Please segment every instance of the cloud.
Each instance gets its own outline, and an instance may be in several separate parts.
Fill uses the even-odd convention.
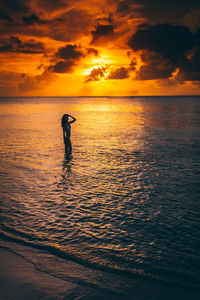
[[[47,20],[43,20],[35,14],[33,12],[32,14],[26,17],[25,15],[22,19],[24,24],[29,25],[38,24],[42,25],[40,24],[48,24],[51,22]]]
[[[184,56],[188,50],[195,46],[195,39],[194,35],[190,32],[188,28],[183,26],[174,26],[168,23],[169,24],[160,24],[153,26],[149,26],[145,29],[139,29],[131,38],[128,43],[130,47],[134,50],[146,50],[153,51],[160,54],[165,58],[173,62],[177,62],[180,56]]]
[[[0,53],[2,61],[1,68],[2,72],[9,70],[14,66],[15,71],[20,70],[26,74],[17,81],[20,85],[20,89],[24,92],[33,89],[38,89],[42,86],[40,82],[47,83],[46,79],[51,74],[53,78],[61,78],[58,74],[72,73],[76,68],[81,68],[78,77],[84,69],[90,68],[91,72],[85,79],[85,83],[103,80],[113,80],[109,87],[115,84],[114,80],[120,80],[129,78],[134,75],[134,79],[142,81],[147,80],[160,80],[158,86],[168,78],[170,83],[175,82],[194,81],[196,85],[200,78],[199,74],[200,66],[199,60],[200,52],[199,9],[197,0],[184,1],[136,0],[105,0],[101,1],[55,0],[1,0],[0,5],[0,24],[1,28],[0,47]],[[30,62],[27,54],[45,54],[36,56]],[[126,59],[130,60],[137,56],[137,64],[133,61],[129,66]],[[32,76],[37,74],[45,69],[43,77]],[[89,59],[91,55],[100,57],[98,59]],[[107,66],[104,62],[109,61],[111,65]],[[179,70],[174,78],[175,70]],[[94,87],[94,84],[84,86]],[[127,57],[128,49],[131,54]],[[102,62],[97,68],[98,61]],[[131,80],[126,81],[131,84]],[[152,84],[147,82],[142,84]],[[68,76],[69,80],[73,77]]]
[[[108,79],[125,79],[129,77],[129,73],[130,69],[129,68],[121,67],[119,68],[118,68],[112,71],[111,72],[108,77]]]
[[[92,29],[93,25],[93,20],[91,16],[84,10],[79,8],[73,8],[68,11],[60,14],[59,15],[59,16],[51,20],[51,26],[48,28],[50,29],[49,36],[57,40],[59,40],[69,42],[75,41],[82,36],[84,36],[89,35]]]
[[[95,31],[92,31],[92,39],[91,43],[93,44],[101,38],[103,37],[107,37],[113,34],[114,34],[114,30],[115,28],[114,26],[109,24],[110,25],[102,25],[98,24],[95,29]]]
[[[179,65],[179,72],[177,78],[178,80],[183,81],[200,81],[200,47],[197,47],[191,56],[190,58],[183,58]]]
[[[71,4],[69,3],[73,1],[67,0],[37,0],[35,1],[36,3],[36,7],[37,5],[39,9],[43,9],[52,12],[50,11],[55,11],[66,8]]]
[[[70,44],[60,48],[59,49],[56,55],[57,57],[65,60],[76,60],[80,59],[83,55],[83,54],[80,50],[77,45],[72,45]]]
[[[86,55],[91,55],[98,56],[99,52],[97,49],[93,48],[87,48],[86,51]]]
[[[191,10],[199,8],[199,2],[196,0],[192,0],[188,1],[184,0],[175,0],[177,1],[171,0],[166,1],[154,0],[127,0],[123,1],[117,1],[118,5],[118,11],[123,11],[121,12],[129,14],[134,11],[135,11],[145,18],[150,24],[163,23],[169,22],[174,25],[181,24],[185,15]]]
[[[55,74],[51,73],[48,69],[45,69],[43,73],[40,75],[34,76],[30,76],[23,74],[22,75],[23,82],[19,83],[18,88],[20,91],[25,92],[32,90],[38,90],[43,89],[45,85],[48,85],[57,78]]]
[[[6,21],[9,22],[13,22],[13,19],[6,13],[2,10],[0,12],[0,20]]]
[[[184,21],[185,25],[189,27],[190,29],[195,31],[196,30],[199,28],[200,28],[200,8],[195,8],[195,9],[187,13],[184,17]]]
[[[169,78],[172,74],[175,69],[175,65],[168,60],[167,59],[163,59],[161,55],[150,52],[144,51],[141,57],[144,63],[136,73],[136,75],[135,79],[140,80],[147,80],[160,79]]]
[[[119,14],[124,16],[125,15],[129,14],[130,12],[130,8],[129,1],[120,1],[118,4],[116,12]]]
[[[73,66],[74,68],[75,64],[73,60],[68,60],[70,61],[59,61],[54,65],[49,68],[49,70],[51,70],[56,73],[71,73],[73,70]]]
[[[71,73],[80,60],[88,56],[93,55],[97,56],[98,54],[98,50],[94,48],[89,48],[83,49],[79,46],[70,44],[66,45],[66,46],[59,48],[53,59],[54,60],[58,60],[54,64],[49,66],[49,70],[50,70],[57,73]]]
[[[13,13],[16,12],[25,12],[29,11],[29,1],[23,0],[1,0],[1,6],[5,9]]]
[[[9,10],[1,9],[1,5],[0,8],[1,31],[0,35],[21,35],[43,37],[48,37],[58,41],[72,42],[83,36],[90,35],[95,22],[92,18],[84,9],[78,8],[73,8],[63,12],[57,13],[53,15],[48,12],[48,5],[46,11],[42,11],[40,6],[36,9],[34,5],[30,6],[27,11],[12,12],[10,14]]]
[[[135,17],[140,15],[141,17],[141,13],[139,13],[139,10],[144,7],[144,4],[139,1],[127,0],[123,0],[125,1],[118,1],[116,11],[117,14],[122,17],[129,16],[129,18]]]
[[[89,75],[85,77],[85,82],[98,81],[104,77],[105,77],[106,72],[107,70],[107,66],[100,66],[102,67],[94,68],[92,69]]]
[[[1,41],[0,44],[0,53],[5,52],[26,53],[24,54],[35,54],[44,53],[45,51],[44,46],[41,42],[37,42],[34,40],[33,39],[27,42],[22,42],[19,38],[15,36],[11,36],[8,41]]]
[[[76,45],[73,45],[69,44],[64,47],[59,48],[56,54],[55,55],[54,59],[58,59],[58,60],[55,64],[50,66],[49,69],[56,73],[71,73],[74,67],[80,59],[84,57],[84,55],[81,49],[81,48]]]
[[[141,80],[160,79],[169,78],[176,69],[180,69],[177,78],[183,81],[200,80],[200,61],[199,57],[200,51],[200,30],[195,32],[191,32],[188,27],[182,26],[174,26],[170,24],[159,24],[152,26],[148,25],[144,25],[134,33],[128,43],[133,51],[141,50],[142,52],[141,58],[144,64],[136,74],[136,78]]]
[[[135,71],[135,70],[137,63],[135,59],[133,60],[132,60],[130,64],[129,65],[129,66],[124,67],[124,66],[113,69],[108,73],[110,74],[106,77],[107,81],[108,79],[112,79],[119,80],[129,78],[129,73],[133,71]]]

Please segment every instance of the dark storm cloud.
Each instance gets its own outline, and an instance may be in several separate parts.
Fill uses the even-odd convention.
[[[15,36],[11,36],[8,41],[1,41],[0,44],[0,51],[1,53],[6,52],[13,52],[18,53],[33,54],[44,53],[45,51],[44,46],[42,43],[31,40],[27,42],[22,42],[19,38]]]
[[[65,60],[76,60],[80,59],[83,55],[83,54],[79,48],[78,49],[77,45],[73,45],[69,44],[71,45],[67,45],[64,47],[59,48],[59,49],[56,55],[57,57]]]
[[[199,80],[199,75],[200,63],[199,59],[200,49],[200,31],[192,32],[186,26],[174,26],[170,24],[160,24],[153,26],[143,25],[131,38],[128,44],[134,51],[141,50],[143,51],[142,59],[145,64],[140,69],[139,73],[137,73],[137,78],[141,80],[158,79],[166,78],[170,77],[173,71],[177,68],[179,69],[179,77],[183,80]],[[149,52],[151,52],[151,57],[149,56]]]
[[[50,70],[56,73],[71,73],[74,67],[80,59],[84,57],[84,54],[80,48],[76,45],[73,45],[69,44],[64,47],[59,48],[56,54],[55,55],[54,59],[58,59],[58,60],[55,64],[50,66],[49,69]]]
[[[140,67],[140,70],[136,72],[136,79],[141,80],[146,80],[161,79],[170,78],[174,70],[176,69],[175,64],[171,63],[170,62],[169,60],[165,59],[163,59],[161,55],[149,52],[144,52],[142,56],[141,57],[144,63],[145,64]]]
[[[95,31],[92,31],[92,42],[90,43],[94,43],[102,37],[108,37],[114,33],[115,26],[114,28],[114,26],[109,24],[107,25],[102,25],[98,24],[95,29]]]
[[[168,23],[169,24],[159,24],[154,26],[150,26],[145,29],[139,29],[131,38],[129,42],[129,46],[134,50],[147,50],[156,52],[161,54],[164,58],[168,59],[173,62],[177,62],[180,56],[184,56],[187,51],[195,46],[195,40],[196,40],[195,36],[191,33],[187,27],[181,26],[174,26]]]
[[[62,11],[58,12],[55,16],[52,16],[51,11],[49,15],[49,8],[47,4],[46,10],[42,9],[41,3],[38,2],[38,6],[31,6],[31,2],[27,2],[30,6],[25,12],[24,10],[15,12],[11,12],[5,7],[1,9],[1,3],[0,6],[0,12],[1,29],[0,34],[4,36],[7,35],[17,35],[21,34],[29,36],[49,37],[55,40],[69,42],[74,42],[79,38],[84,35],[89,35],[94,27],[94,21],[91,16],[84,9],[78,8],[72,8],[66,11]]]
[[[35,14],[33,12],[32,14],[26,17],[25,15],[22,20],[23,20],[23,23],[27,25],[40,24],[40,25],[43,24],[48,24],[51,22],[47,20],[43,20]]]
[[[128,15],[132,12],[136,11],[140,13],[144,17],[148,20],[149,23],[153,24],[160,23],[164,23],[168,22],[176,24],[182,24],[183,18],[188,12],[192,10],[200,7],[199,0],[193,0],[189,1],[183,0],[161,0],[163,1],[157,0],[125,0],[123,1],[117,1],[117,8],[116,12],[123,15]]]
[[[186,58],[182,59],[179,66],[180,66],[180,71],[178,75],[178,79],[182,80],[199,81],[200,81],[200,47],[199,47],[197,48],[196,48],[193,54],[190,58]]]
[[[129,1],[122,1],[118,3],[117,10],[116,9],[117,13],[118,13],[122,15],[126,15],[130,13],[130,8]]]
[[[70,61],[58,61],[54,66],[49,69],[54,71],[52,72],[59,73],[71,73],[73,69],[73,67],[75,64],[73,60],[68,60]]]
[[[18,12],[28,12],[29,10],[29,3],[30,5],[29,1],[25,0],[1,0],[1,7],[2,7],[7,10],[13,13]]]
[[[1,10],[0,13],[0,20],[6,21],[9,22],[13,22],[13,19],[6,13]]]
[[[59,48],[53,59],[54,60],[59,60],[48,68],[50,70],[56,73],[71,73],[80,60],[88,56],[92,55],[97,56],[99,51],[94,48],[90,48],[82,49],[80,46],[69,44],[64,47]]]
[[[124,79],[129,77],[129,73],[130,69],[129,68],[121,67],[119,68],[118,68],[115,70],[111,71],[110,75],[109,73],[108,79]]]

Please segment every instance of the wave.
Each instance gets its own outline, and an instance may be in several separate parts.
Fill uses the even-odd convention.
[[[167,285],[173,287],[178,287],[182,289],[190,291],[191,290],[198,290],[198,283],[195,278],[189,279],[194,284],[186,283],[186,277],[182,284],[174,281],[174,279],[178,276],[182,275],[174,273],[170,281],[165,279],[166,278],[157,277],[152,274],[142,272],[139,270],[133,270],[121,269],[114,266],[106,265],[102,265],[95,262],[84,259],[73,254],[53,246],[49,244],[41,244],[35,238],[35,242],[25,239],[7,232],[0,231],[0,238],[7,241],[14,242],[18,243],[18,244],[34,248],[51,254],[66,260],[69,260],[84,266],[85,267],[100,271],[111,273],[115,275],[119,275],[131,279],[131,278],[141,280],[145,280],[149,282],[162,284]]]

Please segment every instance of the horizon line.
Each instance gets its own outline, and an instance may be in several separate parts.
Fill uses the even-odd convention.
[[[138,95],[120,96],[122,95],[116,96],[109,96],[105,95],[97,96],[90,96],[92,95],[86,96],[81,95],[83,96],[78,95],[72,96],[38,96],[0,96],[0,100],[2,98],[74,98],[78,97],[87,98],[85,97],[96,98],[94,97],[99,98],[108,97],[112,98],[129,97],[199,97],[200,95],[200,94],[196,94],[194,95],[190,94],[182,95],[175,95],[171,94],[169,95]]]

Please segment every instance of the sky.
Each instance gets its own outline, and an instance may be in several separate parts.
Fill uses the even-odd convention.
[[[0,96],[127,96],[150,95],[200,95],[200,0],[80,0],[0,0]]]

